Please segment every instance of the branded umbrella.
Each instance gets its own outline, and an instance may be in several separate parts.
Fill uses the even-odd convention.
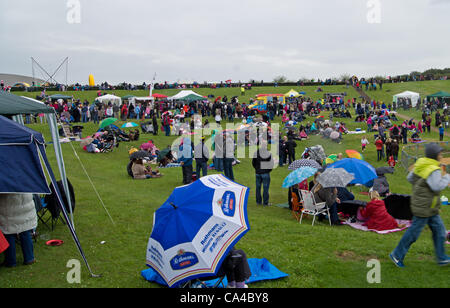
[[[301,160],[297,160],[292,163],[291,164],[288,168],[288,170],[295,170],[302,167],[309,167],[319,169],[321,168],[320,164],[315,161],[316,160],[308,159],[299,159]]]
[[[325,188],[336,187],[345,187],[354,179],[354,175],[348,173],[345,169],[341,168],[328,168],[316,178],[316,181],[320,184]]]
[[[138,127],[139,125],[133,122],[128,122],[124,124],[120,127],[123,128],[131,128]]]
[[[287,176],[283,182],[282,187],[284,188],[288,188],[295,185],[300,183],[306,179],[314,175],[318,170],[317,168],[307,167],[300,167],[292,172]]]
[[[348,172],[354,175],[354,179],[349,184],[366,184],[373,180],[377,178],[376,169],[368,163],[364,161],[358,159],[352,158],[346,158],[348,159],[343,159],[332,164],[326,168],[342,168]]]
[[[234,246],[250,228],[247,215],[247,204],[249,188],[231,181],[222,175],[213,175],[203,177],[191,184],[176,188],[167,200],[154,214],[153,229],[148,242],[146,257],[147,265],[154,268],[170,287],[176,287],[183,283],[197,278],[217,275],[223,261]]]
[[[108,118],[100,122],[99,128],[102,129],[103,129],[112,124],[116,122],[117,121],[119,120],[115,118]]]

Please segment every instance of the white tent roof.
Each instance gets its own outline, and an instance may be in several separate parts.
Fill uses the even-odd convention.
[[[195,92],[191,90],[183,90],[174,96],[167,98],[170,100],[176,100],[181,99],[185,97],[190,95],[194,95],[198,96],[203,99],[204,97]]]
[[[110,102],[117,105],[121,105],[122,103],[122,99],[119,97],[114,95],[108,94],[107,95],[101,96],[96,98],[96,100],[102,103],[106,103]]]
[[[415,92],[410,91],[407,91],[403,92],[394,96],[395,97],[420,97],[420,94]]]
[[[404,92],[403,92],[393,96],[394,101],[397,102],[398,102],[398,98],[410,98],[411,100],[412,107],[415,107],[420,97],[420,94],[415,92],[410,91],[406,91]]]

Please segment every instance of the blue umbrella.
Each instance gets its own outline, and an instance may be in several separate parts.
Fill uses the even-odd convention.
[[[343,159],[332,164],[326,167],[329,168],[340,168],[344,169],[349,173],[353,174],[355,178],[350,184],[362,184],[364,185],[368,183],[377,178],[376,169],[365,161],[359,159],[351,158],[346,158],[348,159]]]
[[[247,215],[247,204],[249,188],[231,181],[220,174],[203,177],[191,184],[176,188],[168,199],[155,213],[152,233],[148,242],[146,259],[148,265],[158,272],[170,287],[175,287],[187,281],[202,277],[215,276],[220,269],[221,264],[227,256],[229,251],[250,228]]]
[[[310,167],[300,167],[294,171],[289,174],[285,179],[282,186],[284,188],[288,188],[295,185],[300,183],[306,179],[314,175],[318,170],[318,169]]]
[[[131,128],[138,127],[139,125],[133,122],[128,122],[124,124],[120,127],[123,128]]]

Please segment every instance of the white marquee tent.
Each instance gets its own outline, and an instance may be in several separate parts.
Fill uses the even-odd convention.
[[[199,99],[203,99],[205,98],[201,95],[191,90],[183,90],[174,96],[168,98],[168,100],[180,100],[190,95],[194,95],[199,97]]]
[[[95,98],[97,99],[95,100],[101,103],[107,104],[110,102],[113,104],[121,106],[120,105],[122,104],[122,100],[121,98],[114,95],[108,94],[106,95]]]
[[[412,107],[414,107],[416,106],[418,101],[420,98],[420,94],[415,92],[407,91],[404,92],[393,96],[393,101],[397,103],[399,98],[410,98],[411,100]]]

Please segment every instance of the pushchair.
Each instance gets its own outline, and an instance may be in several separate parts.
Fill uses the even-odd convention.
[[[155,133],[154,132],[154,128],[152,122],[145,122],[140,125],[141,127],[142,132],[145,134]]]
[[[112,152],[114,149],[114,147],[118,147],[119,145],[119,141],[114,134],[115,133],[109,132],[107,134],[102,137],[103,141],[102,145],[104,146],[99,147],[100,153],[105,153]]]

